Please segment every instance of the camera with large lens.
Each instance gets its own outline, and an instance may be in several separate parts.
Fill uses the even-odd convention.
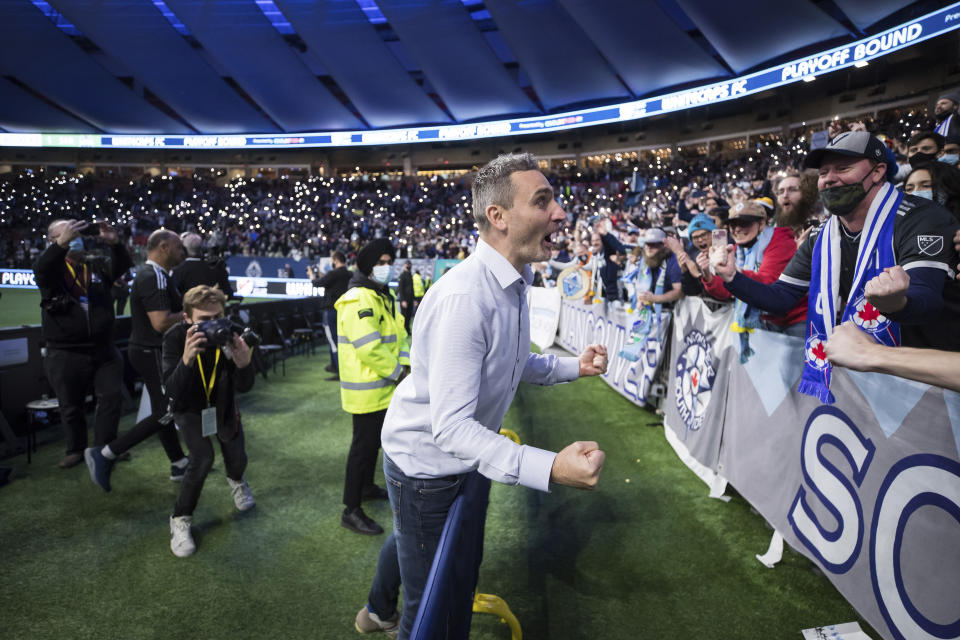
[[[206,339],[208,346],[225,346],[230,343],[234,335],[239,335],[249,347],[253,347],[260,344],[260,337],[251,329],[235,323],[228,318],[219,318],[206,321],[198,325],[198,331],[202,332]]]

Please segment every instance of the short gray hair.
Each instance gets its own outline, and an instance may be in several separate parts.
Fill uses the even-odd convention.
[[[203,240],[198,234],[190,232],[181,234],[181,240],[187,255],[190,257],[201,257],[203,253]]]
[[[530,153],[521,153],[517,154],[503,154],[492,160],[478,170],[472,188],[472,209],[475,221],[480,230],[485,232],[489,227],[489,221],[486,215],[487,208],[491,205],[496,205],[506,208],[512,207],[515,196],[515,190],[510,176],[515,172],[535,170],[539,170],[539,165],[535,156]]]

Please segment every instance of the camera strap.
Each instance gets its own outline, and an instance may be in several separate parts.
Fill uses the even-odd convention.
[[[82,263],[79,266],[80,275],[78,278],[77,269],[76,271],[69,261],[65,261],[66,266],[74,283],[77,287],[82,297],[86,297],[87,290],[88,270],[86,265]]]
[[[211,406],[210,400],[216,379],[217,368],[222,350],[219,347],[216,352],[214,366],[210,376],[210,380],[208,385],[204,372],[202,360],[199,353],[196,356],[203,389],[205,394],[207,407]]]

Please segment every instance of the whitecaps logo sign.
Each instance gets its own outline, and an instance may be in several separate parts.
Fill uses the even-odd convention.
[[[703,333],[694,329],[685,336],[682,350],[677,359],[675,374],[675,395],[678,412],[688,431],[697,431],[702,426],[706,410],[709,403],[716,373],[714,367],[711,343]]]
[[[262,269],[258,261],[252,260],[246,268],[245,273],[246,276],[252,278],[258,278],[262,276]]]

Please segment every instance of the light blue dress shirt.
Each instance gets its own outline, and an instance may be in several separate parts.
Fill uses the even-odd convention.
[[[518,445],[497,433],[521,381],[546,385],[575,380],[579,374],[578,358],[531,354],[529,317],[525,291],[532,281],[532,271],[526,265],[522,275],[496,250],[480,239],[475,253],[446,273],[428,290],[415,317],[411,355],[411,373],[398,386],[386,415],[382,435],[382,449],[407,476],[432,479],[477,470],[486,477],[505,484],[519,484],[547,492],[555,453],[526,445]]]

